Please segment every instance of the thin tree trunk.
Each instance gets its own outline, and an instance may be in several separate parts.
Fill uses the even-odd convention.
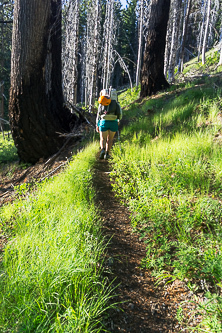
[[[54,153],[59,149],[65,139],[60,137],[58,132],[69,131],[70,112],[63,107],[62,81],[61,68],[61,0],[16,0],[14,10],[13,41],[12,40],[11,81],[9,111],[12,133],[20,158],[26,162],[34,163],[42,157],[47,157]]]
[[[218,66],[221,66],[222,64],[222,46],[221,44],[220,53],[220,57],[219,61]]]
[[[140,86],[139,85],[140,78],[141,66],[142,49],[143,33],[143,14],[144,10],[143,9],[144,5],[143,0],[141,0],[140,3],[140,21],[139,38],[139,44],[138,51],[137,62],[136,79],[136,87]]]
[[[219,62],[217,66],[221,66],[222,64],[222,24],[221,22],[220,33],[220,57]]]
[[[71,0],[68,6],[66,14],[66,19],[64,23],[65,33],[64,43],[63,48],[63,75],[64,95],[66,100],[72,104],[76,105],[77,101],[77,86],[78,74],[77,70],[78,62],[78,57],[79,35],[79,0]]]
[[[204,6],[203,13],[203,17],[201,25],[199,41],[198,52],[198,63],[200,59],[201,49],[202,47],[203,33],[205,23],[206,7],[206,1]]]
[[[89,10],[87,17],[88,17],[87,28],[88,39],[87,40],[87,68],[86,75],[88,79],[88,85],[89,105],[89,111],[92,112],[94,107],[96,90],[97,76],[97,67],[99,48],[99,37],[98,39],[99,33],[99,2],[100,1],[96,0],[91,2]]]
[[[171,37],[171,41],[169,57],[168,68],[168,78],[169,82],[172,82],[174,78],[174,75],[175,61],[178,45],[178,39],[179,25],[181,14],[180,15],[181,4],[182,0],[176,0],[175,2],[175,6],[173,9],[173,25]]]
[[[113,16],[114,4],[113,0],[111,0],[110,5],[110,15],[109,19],[110,23],[109,35],[108,42],[108,46],[107,63],[107,68],[105,84],[105,88],[107,89],[109,84],[110,84],[111,71],[110,68],[111,57],[112,49],[112,38],[111,38],[113,23]]]
[[[205,56],[207,45],[207,41],[209,25],[210,11],[211,4],[211,0],[208,0],[207,14],[207,18],[206,21],[204,37],[202,51],[202,64],[205,64],[206,58],[205,60]]]
[[[4,118],[4,82],[0,82],[1,91],[0,94],[1,99],[0,108],[0,116],[3,120]],[[3,56],[4,52],[4,31],[3,24],[1,24],[1,53]],[[3,74],[4,62],[4,58],[2,55],[0,63],[0,74],[2,80]],[[0,120],[0,125],[3,136],[4,138],[4,128],[3,121]],[[2,5],[2,18],[4,21],[4,8]]]
[[[93,51],[92,68],[92,81],[91,96],[90,111],[92,111],[93,106],[94,108],[95,98],[96,89],[97,75],[97,68],[98,50],[98,30],[99,12],[99,4],[97,0],[95,6],[96,6],[95,11],[95,20],[94,39]]]
[[[108,0],[106,4],[106,14],[104,26],[104,43],[103,62],[103,66],[102,85],[103,89],[108,89],[108,88],[110,84],[112,68],[113,62],[114,60],[112,56],[113,50],[113,45],[115,38],[116,27],[116,23],[114,19],[114,0]]]
[[[3,136],[4,139],[4,125],[2,120],[4,120],[4,82],[2,82],[1,84],[0,82],[1,90],[0,95],[1,99],[0,108],[0,117],[1,117],[0,121],[0,125]]]
[[[191,7],[192,0],[188,0],[187,6],[185,12],[185,16],[184,20],[183,29],[181,45],[181,49],[179,61],[178,70],[180,72],[184,71],[183,70],[183,64],[184,58],[185,44],[187,36],[187,31],[189,18]]]

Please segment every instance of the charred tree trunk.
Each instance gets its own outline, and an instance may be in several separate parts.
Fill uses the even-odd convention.
[[[18,152],[20,159],[25,162],[34,163],[43,157],[47,157],[56,152],[61,146],[64,139],[59,137],[58,132],[69,131],[70,112],[63,105],[61,59],[61,0],[16,0],[14,10],[13,41],[12,39],[11,82],[9,111],[12,133]]]
[[[141,79],[141,97],[149,96],[164,88],[168,87],[169,85],[165,78],[164,73],[164,56],[166,40],[167,23],[168,23],[170,4],[170,0],[152,0],[149,19],[149,24],[143,64]]]

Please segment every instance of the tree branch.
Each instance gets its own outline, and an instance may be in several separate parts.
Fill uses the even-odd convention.
[[[0,20],[1,25],[2,24],[6,23],[7,24],[13,23],[13,20],[6,21],[2,20]]]

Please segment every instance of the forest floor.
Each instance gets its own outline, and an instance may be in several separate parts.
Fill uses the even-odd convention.
[[[17,162],[8,163],[1,166],[0,173],[0,206],[9,202],[12,202],[19,194],[19,186],[22,187],[22,185],[28,184],[29,187],[34,186],[38,183],[42,182],[45,179],[53,176],[59,173],[62,169],[66,165],[68,160],[72,154],[72,146],[68,146],[66,150],[55,159],[51,159],[47,161],[42,159],[38,163],[29,166],[20,164],[17,160]]]
[[[113,191],[109,175],[111,166],[106,160],[100,160],[98,156],[94,170],[94,184],[97,195],[96,198],[103,223],[103,233],[108,244],[106,254],[106,265],[105,270],[110,281],[114,281],[115,291],[116,296],[111,300],[118,304],[116,308],[108,311],[108,316],[104,323],[105,327],[109,332],[146,333],[164,333],[189,332],[182,328],[177,318],[179,304],[183,301],[193,299],[193,294],[186,288],[185,283],[178,280],[166,285],[157,285],[150,271],[141,267],[141,261],[145,256],[146,250],[146,246],[133,231],[130,222],[130,213],[124,205],[120,204]],[[57,158],[50,161],[40,161],[33,166],[23,167],[17,163],[9,164],[0,170],[0,206],[9,202],[13,202],[20,193],[17,189],[23,185],[30,184],[32,190],[35,189],[35,184],[39,183],[48,177],[52,177],[61,171],[66,165],[68,160],[72,155],[74,146],[70,145]],[[199,318],[189,319],[189,313],[193,306],[191,303],[183,310],[187,313],[186,320],[188,320],[190,326],[195,326]],[[7,236],[0,235],[0,253],[2,252],[7,241]]]

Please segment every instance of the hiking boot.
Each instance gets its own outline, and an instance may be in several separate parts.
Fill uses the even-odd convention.
[[[106,160],[110,158],[110,156],[108,152],[105,152],[104,159]]]
[[[105,154],[105,149],[102,149],[100,153],[99,159],[103,159]]]

